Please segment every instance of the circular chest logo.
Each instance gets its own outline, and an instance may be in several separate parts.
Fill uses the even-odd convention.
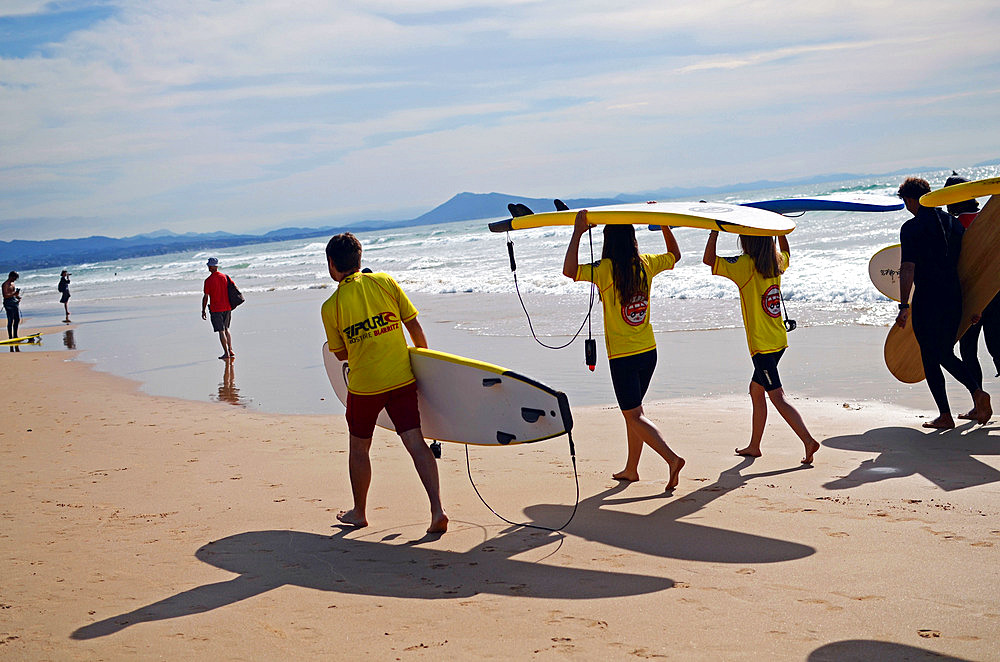
[[[779,288],[777,284],[772,284],[764,293],[761,298],[762,308],[767,315],[773,318],[778,318],[781,314],[781,300]]]
[[[623,320],[631,326],[639,326],[645,322],[648,308],[648,301],[644,295],[639,294],[635,296],[622,306],[621,311]]]

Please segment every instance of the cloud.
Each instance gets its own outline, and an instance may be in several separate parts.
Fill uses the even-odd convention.
[[[428,0],[304,1],[290,5],[230,0],[123,0],[112,3],[5,3],[4,13],[49,18],[58,39],[21,57],[0,57],[0,113],[6,124],[0,140],[0,219],[93,217],[122,225],[121,235],[153,229],[234,229],[280,225],[288,218],[367,218],[386,209],[438,204],[460,190],[501,190],[532,195],[577,195],[788,176],[837,170],[877,171],[880,167],[965,154],[968,163],[996,157],[995,79],[1000,59],[994,41],[1000,18],[993,2],[928,5],[901,14],[893,3],[817,1],[812,3],[703,1],[675,7],[653,2]],[[84,12],[87,19],[62,35],[56,7]]]

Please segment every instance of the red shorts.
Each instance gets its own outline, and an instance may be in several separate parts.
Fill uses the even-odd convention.
[[[367,439],[372,437],[377,419],[382,410],[386,410],[397,432],[402,433],[420,426],[416,382],[393,390],[373,395],[360,395],[348,393],[346,416],[350,434],[356,437]]]

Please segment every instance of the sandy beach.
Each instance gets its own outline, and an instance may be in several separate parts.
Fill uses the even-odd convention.
[[[370,528],[345,531],[334,526],[334,514],[349,504],[346,427],[340,415],[289,415],[145,394],[131,381],[94,370],[69,351],[0,352],[7,383],[0,451],[4,468],[0,633],[0,660],[202,659],[470,659],[996,659],[1000,652],[997,546],[1000,542],[1000,434],[995,423],[930,434],[919,427],[929,412],[870,399],[797,397],[794,402],[823,446],[812,469],[799,466],[803,447],[772,411],[760,459],[753,461],[731,455],[749,426],[749,403],[743,394],[659,399],[646,408],[687,463],[675,493],[664,493],[666,466],[648,451],[642,460],[640,482],[626,485],[610,479],[624,459],[623,425],[618,411],[608,406],[574,407],[581,505],[562,534],[506,525],[485,508],[470,485],[463,445],[446,444],[439,467],[451,528],[442,538],[426,537],[427,507],[408,457],[392,434],[376,430]],[[557,527],[571,515],[576,486],[565,437],[529,446],[470,450],[472,477],[489,504],[512,520]]]

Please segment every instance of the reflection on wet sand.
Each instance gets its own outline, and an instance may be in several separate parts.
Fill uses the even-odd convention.
[[[239,388],[235,386],[234,367],[234,361],[230,360],[224,362],[225,368],[224,367],[223,381],[219,384],[217,394],[212,396],[212,399],[238,406],[245,406],[250,400],[239,395]]]
[[[74,333],[74,330],[70,329],[65,331],[63,335],[63,343],[66,348],[70,350],[76,350],[76,345]]]

